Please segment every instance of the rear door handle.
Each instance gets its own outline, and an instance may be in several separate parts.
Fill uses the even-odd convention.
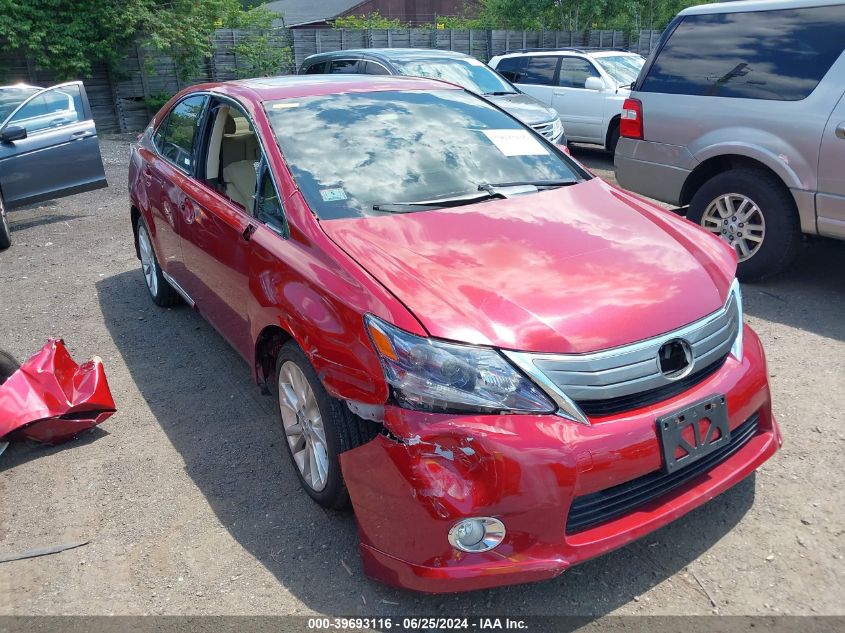
[[[95,135],[89,131],[79,131],[73,132],[70,136],[71,140],[81,140],[87,138],[93,137]]]
[[[845,122],[842,122],[836,127],[835,132],[837,138],[845,140]]]
[[[566,94],[566,92],[564,91],[556,90],[552,93],[556,96],[565,96]]]

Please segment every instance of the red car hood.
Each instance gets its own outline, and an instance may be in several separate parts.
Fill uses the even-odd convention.
[[[535,194],[451,209],[386,216],[326,221],[321,224],[331,238],[402,301],[432,336],[470,343],[517,350],[556,353],[579,353],[618,346],[670,331],[705,316],[723,306],[737,264],[728,246],[690,223],[596,179],[581,184]]]

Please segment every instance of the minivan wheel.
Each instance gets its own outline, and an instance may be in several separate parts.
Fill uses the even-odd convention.
[[[708,181],[696,192],[691,201],[687,218],[715,234],[733,247],[739,259],[737,275],[742,281],[757,281],[778,273],[785,269],[797,253],[801,237],[799,218],[791,195],[781,181],[765,171],[754,169],[736,169],[719,174]]]
[[[0,194],[0,250],[8,249],[11,245],[11,235],[5,208],[2,197]]]
[[[179,301],[180,297],[164,277],[154,251],[149,232],[143,219],[139,217],[136,230],[137,232],[138,248],[144,280],[153,301],[157,306],[166,307],[173,306]]]
[[[327,508],[341,508],[349,505],[349,496],[341,473],[339,455],[343,452],[364,444],[378,435],[378,426],[356,416],[340,401],[330,396],[321,383],[307,357],[295,342],[291,341],[280,348],[276,362],[276,389],[286,445],[301,485],[316,502]]]

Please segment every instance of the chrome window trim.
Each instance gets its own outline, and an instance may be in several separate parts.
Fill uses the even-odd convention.
[[[585,366],[584,379],[613,371],[620,371],[650,362],[651,358],[634,359],[629,363],[615,365],[607,362],[622,356],[635,356],[675,339],[687,340],[694,350],[734,324],[729,313],[737,299],[732,285],[726,300],[722,307],[700,319],[681,328],[630,344],[583,354],[552,354],[503,350],[502,353],[550,396],[558,406],[557,415],[590,426],[588,417],[577,403],[542,369],[536,365],[534,361],[570,363]],[[705,368],[730,351],[742,326],[742,315],[737,306],[739,320],[737,332],[694,358],[693,372]],[[596,392],[618,388],[618,384],[627,385],[653,381],[653,375],[637,376],[612,386],[602,385],[579,385],[579,391],[597,390]],[[706,330],[727,318],[727,322],[698,340],[690,341],[688,337]],[[646,391],[663,385],[645,385],[640,391]],[[605,395],[597,398],[586,398],[599,400],[616,396]],[[671,384],[672,380],[666,379],[666,384]]]

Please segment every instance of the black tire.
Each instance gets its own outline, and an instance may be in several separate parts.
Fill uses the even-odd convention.
[[[765,233],[758,249],[738,265],[737,274],[741,281],[749,282],[758,281],[781,272],[792,262],[798,251],[801,241],[800,221],[794,201],[789,191],[778,178],[763,170],[751,168],[741,168],[720,173],[704,183],[692,197],[686,218],[697,224],[704,226],[703,218],[709,205],[721,196],[733,193],[746,196],[757,205],[765,223]]]
[[[146,267],[142,257],[141,271],[143,280],[154,303],[161,307],[169,307],[177,304],[182,299],[179,295],[164,277],[162,273],[160,265],[157,259],[147,227],[142,217],[137,219],[136,233],[139,245],[139,252],[143,252],[143,246],[142,241],[145,237],[148,241],[152,267],[151,273],[155,280],[154,284],[147,280],[147,276]]]
[[[340,469],[339,454],[362,445],[373,439],[380,431],[379,425],[354,415],[344,403],[330,396],[324,388],[306,355],[294,341],[288,341],[279,351],[276,361],[276,379],[274,389],[278,405],[280,418],[284,430],[281,400],[279,393],[280,377],[283,366],[286,362],[292,362],[299,368],[307,381],[314,395],[325,432],[328,462],[328,472],[325,487],[321,490],[315,490],[305,479],[296,463],[286,433],[284,440],[292,466],[303,488],[317,503],[326,508],[335,509],[343,508],[349,506],[349,495]]]
[[[613,126],[609,134],[606,147],[607,151],[612,155],[615,155],[616,148],[620,138],[620,133],[619,122],[617,121]]]
[[[0,194],[0,250],[8,249],[11,245],[11,233],[7,218],[5,207],[2,196]]]
[[[21,366],[11,354],[0,349],[0,386]]]

